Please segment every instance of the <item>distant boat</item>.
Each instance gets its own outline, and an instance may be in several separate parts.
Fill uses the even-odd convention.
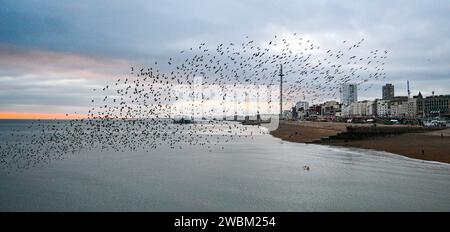
[[[183,118],[176,120],[177,119],[173,119],[173,123],[176,124],[190,124],[194,123],[194,120],[186,119]]]
[[[263,120],[259,119],[255,120],[251,120],[246,117],[246,118],[242,123],[242,125],[256,125],[267,124],[271,123],[271,118],[270,118],[267,120]]]

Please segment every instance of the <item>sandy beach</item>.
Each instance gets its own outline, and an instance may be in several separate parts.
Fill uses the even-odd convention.
[[[288,141],[306,143],[314,143],[327,145],[348,146],[385,151],[406,156],[412,158],[450,163],[450,129],[420,133],[407,133],[398,135],[380,136],[369,138],[360,139],[340,140],[320,141],[320,139],[336,135],[342,132],[346,132],[346,126],[367,127],[372,126],[369,124],[355,124],[327,122],[310,122],[282,121],[278,129],[270,133],[274,136],[282,139]],[[394,126],[376,125],[379,127],[407,127],[399,125]]]

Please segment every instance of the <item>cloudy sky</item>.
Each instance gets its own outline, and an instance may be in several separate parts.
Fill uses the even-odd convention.
[[[406,95],[406,80],[410,80],[412,93],[420,91],[429,96],[433,90],[437,94],[450,94],[450,0],[422,1],[347,1],[302,1],[298,0],[286,1],[229,0],[217,1],[184,0],[148,1],[90,1],[0,0],[0,112],[58,114],[85,110],[94,89],[108,84],[119,76],[128,75],[130,66],[147,66],[157,60],[166,59],[181,50],[206,42],[213,44],[241,41],[246,35],[255,40],[265,41],[277,34],[297,32],[318,42],[320,46],[333,48],[337,40],[358,41],[364,37],[368,47],[390,50],[389,60],[385,66],[387,78],[370,90],[361,94],[360,99],[381,98],[381,85],[388,81],[396,86],[396,95]]]

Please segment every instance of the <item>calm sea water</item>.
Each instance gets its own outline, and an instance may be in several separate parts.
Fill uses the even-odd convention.
[[[285,142],[267,135],[258,135],[251,138],[240,139],[223,144],[224,149],[215,149],[211,152],[200,146],[192,146],[177,150],[161,147],[150,151],[114,152],[91,150],[68,156],[62,160],[54,160],[47,164],[17,172],[4,167],[0,171],[0,211],[450,211],[450,165],[434,162],[423,162],[388,153],[357,149],[341,148]],[[4,140],[8,139],[8,133],[14,128],[24,128],[24,122],[10,121],[1,121],[0,126],[0,138]],[[310,165],[310,171],[305,171],[303,165]]]

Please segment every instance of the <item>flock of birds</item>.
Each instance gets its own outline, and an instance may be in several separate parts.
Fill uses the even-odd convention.
[[[121,152],[140,150],[150,151],[163,145],[173,149],[181,149],[185,146],[200,146],[210,151],[214,149],[224,149],[224,144],[240,138],[252,138],[255,134],[268,133],[263,129],[256,130],[252,127],[216,118],[221,112],[214,112],[218,109],[204,109],[202,104],[211,99],[207,97],[202,97],[200,106],[194,102],[187,102],[189,108],[202,107],[202,111],[211,116],[190,124],[173,124],[173,103],[182,100],[174,89],[178,86],[194,86],[195,78],[202,77],[201,86],[214,86],[229,90],[241,86],[257,86],[265,89],[278,88],[280,79],[279,74],[281,64],[283,68],[283,98],[287,102],[292,102],[302,99],[315,102],[325,99],[336,98],[341,84],[356,83],[361,86],[365,83],[386,78],[384,67],[389,51],[373,50],[365,55],[359,48],[363,45],[364,39],[352,44],[342,40],[341,49],[323,51],[310,40],[295,33],[287,38],[273,37],[270,41],[258,42],[248,39],[241,43],[220,44],[214,47],[202,42],[197,46],[179,52],[176,57],[161,63],[156,62],[151,67],[141,68],[131,67],[130,74],[102,88],[92,90],[104,97],[91,99],[89,111],[83,119],[57,120],[39,120],[31,122],[26,128],[18,127],[8,133],[0,132],[3,139],[0,143],[0,165],[13,168],[22,169],[47,163],[55,159],[61,159],[72,153],[77,153],[85,149],[96,149]],[[269,96],[258,100],[268,105],[279,100]],[[224,96],[219,104],[224,107],[226,100],[237,96]]]

